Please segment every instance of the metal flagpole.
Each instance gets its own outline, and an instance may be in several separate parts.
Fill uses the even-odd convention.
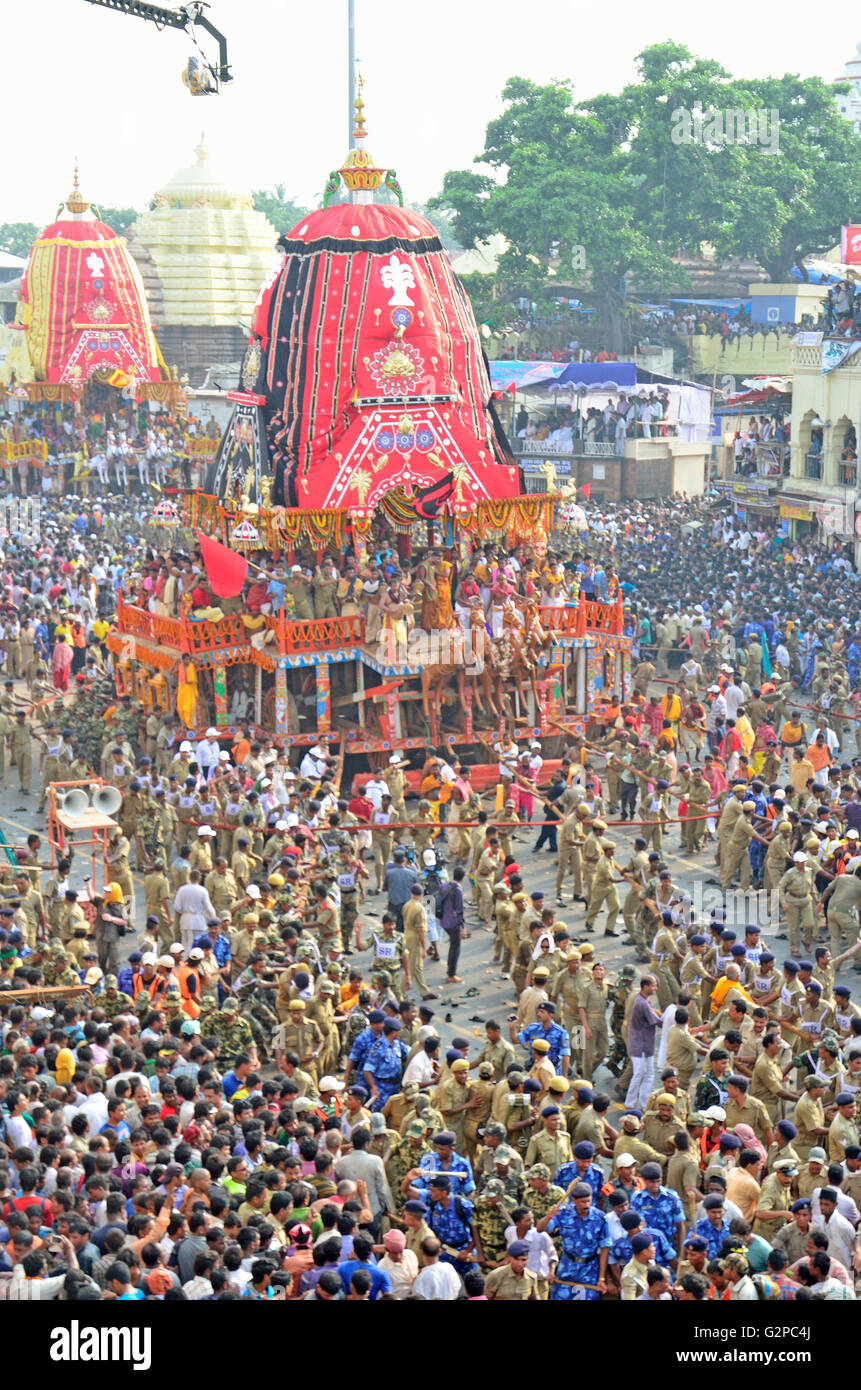
[[[355,11],[355,0],[348,0],[348,149],[352,150],[356,143],[354,135],[355,119],[355,80],[356,58]],[[355,193],[351,191],[349,195],[350,202],[355,202]]]

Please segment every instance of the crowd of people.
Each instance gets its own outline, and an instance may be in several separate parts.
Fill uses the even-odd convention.
[[[31,439],[45,445],[46,457],[37,464],[23,456],[11,474],[18,495],[40,495],[47,499],[89,491],[120,498],[133,494],[152,496],[151,485],[162,490],[168,481],[192,485],[187,440],[208,438],[215,443],[221,433],[213,418],[204,425],[192,412],[179,413],[167,408],[152,413],[147,406],[126,405],[118,409],[106,389],[104,406],[80,402],[75,406],[40,401],[0,415],[0,440],[21,443]]]
[[[516,438],[535,442],[527,447],[570,453],[576,441],[613,443],[623,446],[626,438],[653,438],[672,436],[678,434],[678,424],[670,419],[670,400],[666,390],[661,388],[648,391],[642,388],[636,395],[621,390],[616,399],[609,397],[603,406],[559,406],[551,418],[531,417],[525,407],[519,411],[515,421]]]
[[[240,611],[354,604],[369,625],[401,622],[407,609],[428,629],[482,605],[491,633],[508,612],[621,596],[632,647],[631,685],[551,762],[507,723],[486,739],[497,773],[484,793],[448,747],[404,754],[351,781],[326,736],[292,754],[259,728],[230,737],[116,695],[107,640],[120,588],[157,612],[202,612],[212,601],[195,548],[153,551],[133,505],[58,507],[37,544],[5,539],[0,579],[6,621],[0,747],[25,797],[38,759],[42,805],[52,782],[101,777],[121,793],[101,891],[81,883],[75,854],[50,868],[37,830],[0,871],[0,1276],[5,1297],[73,1300],[852,1300],[861,1263],[861,1155],[856,1098],[861,1081],[861,1012],[851,998],[858,939],[861,771],[854,734],[861,670],[851,567],[842,552],[744,526],[720,511],[704,524],[702,502],[678,498],[592,513],[587,538],[553,537],[551,552],[487,545],[465,565],[440,550],[411,560],[391,545],[363,566],[345,557],[250,573]],[[459,985],[463,943],[503,974],[509,1012],[489,1014],[475,988],[477,1036],[447,1031],[440,998]],[[721,906],[705,907],[681,878],[711,876]],[[542,886],[544,849],[554,857],[555,894]],[[68,633],[77,667],[68,685]]]

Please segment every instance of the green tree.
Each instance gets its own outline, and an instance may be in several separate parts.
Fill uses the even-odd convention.
[[[130,207],[121,208],[97,205],[97,210],[102,221],[120,236],[127,236],[130,227],[141,214],[138,210]]]
[[[624,311],[625,277],[664,278],[672,284],[685,280],[647,226],[638,221],[633,204],[632,187],[621,142],[596,115],[575,108],[570,83],[542,86],[514,77],[502,92],[507,110],[488,126],[481,162],[492,167],[493,175],[471,170],[447,174],[438,202],[454,211],[454,233],[468,246],[498,231],[506,237],[508,249],[500,260],[499,274],[508,284],[508,299],[524,294],[536,300],[547,294],[548,281],[561,272],[565,284],[588,282],[598,303],[609,345],[623,349],[626,333]],[[571,269],[573,262],[580,264],[581,248],[585,248],[585,274]]]
[[[825,252],[839,242],[841,225],[853,218],[861,200],[861,144],[851,125],[840,116],[833,94],[849,88],[830,86],[818,78],[784,77],[760,79],[749,82],[750,104],[760,115],[759,138],[745,147],[732,217],[712,232],[711,239],[719,252],[750,254],[766,269],[771,280],[782,283],[805,256]],[[769,152],[775,144],[779,153]]]
[[[861,196],[861,143],[836,111],[832,89],[818,79],[791,77],[741,81],[711,60],[696,58],[683,46],[669,41],[649,47],[638,56],[638,78],[620,91],[577,104],[569,82],[539,85],[515,76],[503,90],[504,112],[487,126],[485,146],[473,169],[448,172],[435,203],[453,211],[455,235],[467,246],[500,231],[509,244],[499,268],[507,297],[545,295],[554,281],[586,288],[600,310],[607,345],[620,351],[626,344],[625,297],[631,286],[656,294],[688,289],[691,283],[674,258],[698,254],[703,243],[711,243],[719,254],[754,255],[775,279],[783,279],[803,255],[828,248]],[[726,112],[778,112],[777,153],[770,153],[771,128],[732,123],[727,140]],[[568,269],[580,265],[579,246],[585,251],[585,269]],[[690,121],[699,112],[700,129]]]
[[[303,217],[307,216],[309,210],[295,200],[286,196],[286,186],[280,182],[270,187],[257,190],[252,194],[254,208],[265,213],[279,234],[289,232]]]
[[[0,250],[15,256],[26,258],[40,230],[34,223],[0,223]]]

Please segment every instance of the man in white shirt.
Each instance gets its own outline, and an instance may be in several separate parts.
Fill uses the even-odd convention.
[[[513,740],[504,737],[495,741],[492,747],[498,758],[498,771],[500,776],[508,777],[513,781],[517,771],[519,755],[517,745]]]
[[[504,1235],[507,1247],[517,1240],[521,1240],[529,1246],[529,1254],[527,1260],[527,1267],[538,1279],[547,1280],[559,1259],[551,1237],[545,1232],[538,1232],[534,1224],[533,1213],[529,1212],[516,1223],[506,1228]]]
[[[725,687],[724,692],[724,699],[726,707],[726,717],[733,720],[736,719],[739,706],[744,702],[744,693],[740,686],[735,683],[734,677],[732,682]]]
[[[434,1036],[435,1046],[428,1051],[423,1044],[415,1055],[409,1062],[405,1070],[402,1081],[402,1085],[416,1083],[424,1090],[434,1083],[438,1070],[435,1060],[438,1055],[439,1045],[439,1039]]]
[[[382,807],[382,799],[384,795],[389,795],[389,788],[383,779],[382,775],[375,775],[370,778],[365,786],[364,794],[372,803],[376,811],[380,811]]]
[[[213,726],[206,730],[205,737],[198,741],[196,748],[196,760],[205,779],[209,780],[219,763],[220,748],[217,737],[217,731]]]
[[[9,1103],[9,1116],[6,1121],[6,1131],[7,1143],[10,1149],[21,1148],[28,1148],[34,1151],[36,1147],[33,1133],[23,1115],[27,1100],[24,1091],[10,1093]],[[92,1128],[89,1137],[93,1137]]]
[[[329,768],[330,762],[326,740],[326,736],[320,736],[316,745],[312,746],[303,757],[300,764],[300,774],[303,778],[316,781],[323,777]]]
[[[378,1261],[378,1267],[389,1275],[392,1286],[393,1297],[397,1300],[402,1300],[412,1291],[412,1287],[419,1272],[417,1256],[411,1251],[406,1249],[406,1238],[402,1232],[397,1230],[389,1230],[382,1239],[387,1253]]]
[[[833,1187],[823,1187],[817,1191],[819,1210],[819,1217],[811,1222],[814,1229],[821,1229],[828,1237],[827,1253],[832,1258],[837,1260],[849,1270],[853,1268],[853,1257],[859,1249],[859,1239],[850,1221],[838,1211],[838,1192]]]
[[[107,1100],[101,1088],[102,1084],[101,1079],[96,1075],[86,1078],[85,1085],[87,1098],[79,1108],[79,1113],[86,1115],[89,1123],[88,1139],[94,1138],[108,1121]]]
[[[440,1243],[434,1235],[426,1238],[421,1245],[422,1269],[413,1284],[412,1289],[413,1294],[423,1299],[431,1301],[453,1301],[459,1298],[462,1288],[461,1278],[452,1265],[440,1263],[439,1257],[441,1248]]]

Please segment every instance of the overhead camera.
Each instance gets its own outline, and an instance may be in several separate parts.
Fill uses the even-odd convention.
[[[182,74],[182,80],[192,95],[199,95],[216,94],[218,90],[218,84],[213,78],[209,69],[198,58],[191,56]]]

